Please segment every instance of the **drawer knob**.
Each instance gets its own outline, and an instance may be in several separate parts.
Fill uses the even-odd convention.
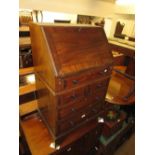
[[[72,108],[71,111],[74,112],[77,110],[74,108]]]
[[[84,114],[80,116],[82,117],[80,118],[85,118],[87,116]]]
[[[71,147],[67,149],[67,152],[71,151]]]
[[[108,70],[109,69],[104,69],[105,74]]]
[[[105,75],[103,74],[105,73],[109,70],[107,68],[105,69],[104,70],[99,72],[101,75]]]
[[[75,85],[78,84],[78,80],[74,80],[71,82]]]
[[[74,100],[78,97],[76,95],[72,95],[71,98],[73,100]]]

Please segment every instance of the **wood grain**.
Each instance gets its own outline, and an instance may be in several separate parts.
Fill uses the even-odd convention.
[[[34,84],[26,84],[28,85],[20,86],[19,91],[19,95],[21,95],[31,92],[36,91],[36,85]]]
[[[19,40],[19,45],[20,49],[22,47],[31,47],[31,41],[30,37],[20,37]]]
[[[34,67],[26,67],[28,68],[23,68],[19,69],[19,75],[26,75],[27,74],[34,73]]]
[[[38,106],[37,105],[37,100],[32,100],[34,101],[31,101],[21,104],[19,107],[20,116],[22,116],[26,114],[30,113],[36,110],[37,110]]]

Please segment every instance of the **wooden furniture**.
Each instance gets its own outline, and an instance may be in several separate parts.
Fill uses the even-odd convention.
[[[110,77],[112,69],[113,58],[111,53],[105,33],[101,27],[95,26],[70,25],[54,24],[42,24],[32,23],[30,26],[32,48],[33,56],[33,60],[35,68],[37,91],[39,111],[53,138],[56,146],[60,144],[66,136],[67,136],[73,131],[79,130],[83,126],[92,122],[97,121],[104,107],[104,101]]]
[[[114,134],[114,135],[107,139],[103,136],[100,137],[100,143],[101,141],[99,148],[99,149],[96,155],[113,155],[117,148],[126,140],[130,137],[133,132],[134,134],[134,124],[131,122],[127,124],[125,123],[124,123],[121,129]]]
[[[25,81],[25,83],[21,85],[20,83],[19,86],[19,115],[23,117],[23,116],[33,112],[37,110],[37,101],[35,93],[36,89],[36,87],[35,83],[30,83]],[[30,36],[24,36],[26,31],[26,33],[29,33],[29,27],[27,26],[20,26],[19,29],[20,36],[19,39],[19,50],[24,49],[31,49],[31,43]],[[19,79],[24,78],[26,79],[29,75],[34,74],[34,67],[32,66],[28,67],[24,67],[20,65],[21,68],[19,70]],[[23,36],[20,35],[23,34]],[[19,58],[20,60],[20,57]]]
[[[108,138],[113,135],[119,130],[121,129],[124,121],[125,121],[126,117],[126,113],[122,111],[119,111],[119,117],[115,120],[109,120],[103,119],[105,120],[103,126],[103,130],[102,135],[107,138]],[[107,115],[106,110],[103,115],[104,115],[104,118],[106,118],[106,113]],[[109,111],[108,109],[107,111]]]
[[[106,96],[106,105],[109,107],[116,106],[120,108],[121,110],[125,111],[127,115],[126,120],[127,122],[130,121],[134,122],[135,116],[135,81],[134,77],[129,75],[125,73],[123,73],[124,69],[123,68],[123,71],[121,66],[120,68],[119,66],[119,70],[122,70],[122,72],[118,71],[118,68],[113,70],[112,77],[109,84]]]
[[[38,113],[35,114],[31,115],[30,115],[21,120],[21,127],[23,131],[26,140],[32,155],[50,155],[48,154],[55,155],[74,155],[79,154],[84,155],[89,154],[88,152],[93,148],[99,139],[100,134],[101,136],[102,130],[102,124],[99,124],[95,121],[89,123],[80,128],[78,131],[74,131],[64,139],[62,143],[57,148],[53,148],[52,145],[54,140],[49,133],[49,132],[43,121]]]
[[[116,66],[117,64],[121,64],[123,66],[127,66],[126,73],[132,76],[135,76],[135,46],[134,48],[135,44],[135,43],[130,41],[120,40],[122,39],[118,39],[116,40],[109,40],[109,42],[111,50],[122,54],[124,55],[121,60],[116,60]],[[114,57],[114,61],[116,58],[117,57]],[[122,60],[123,58],[123,62]],[[119,63],[117,62],[119,61]]]
[[[134,86],[135,88],[134,80],[128,78],[124,75],[115,71],[113,71],[111,80],[110,81],[107,92],[106,97],[106,101],[109,103],[117,105],[117,104],[120,105],[128,105],[133,104],[135,103],[135,99]]]

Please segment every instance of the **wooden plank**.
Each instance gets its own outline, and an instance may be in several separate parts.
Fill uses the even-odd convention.
[[[19,91],[19,95],[22,95],[27,93],[32,92],[36,90],[36,84],[26,84],[28,85],[20,86]]]
[[[38,108],[37,104],[37,100],[32,100],[34,101],[31,101],[21,104],[19,107],[20,116],[22,116],[29,113],[34,111]]]
[[[20,37],[19,40],[19,47],[30,47],[31,45],[31,41],[30,37]]]
[[[22,31],[30,31],[29,26],[20,26],[19,29],[20,33]]]
[[[19,75],[24,75],[29,74],[34,72],[34,67],[29,67],[25,68],[19,69]]]

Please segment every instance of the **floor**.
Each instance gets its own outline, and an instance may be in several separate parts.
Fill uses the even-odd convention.
[[[114,154],[115,155],[135,155],[135,134],[134,134],[132,135],[131,135],[129,139],[126,141],[118,148]]]

